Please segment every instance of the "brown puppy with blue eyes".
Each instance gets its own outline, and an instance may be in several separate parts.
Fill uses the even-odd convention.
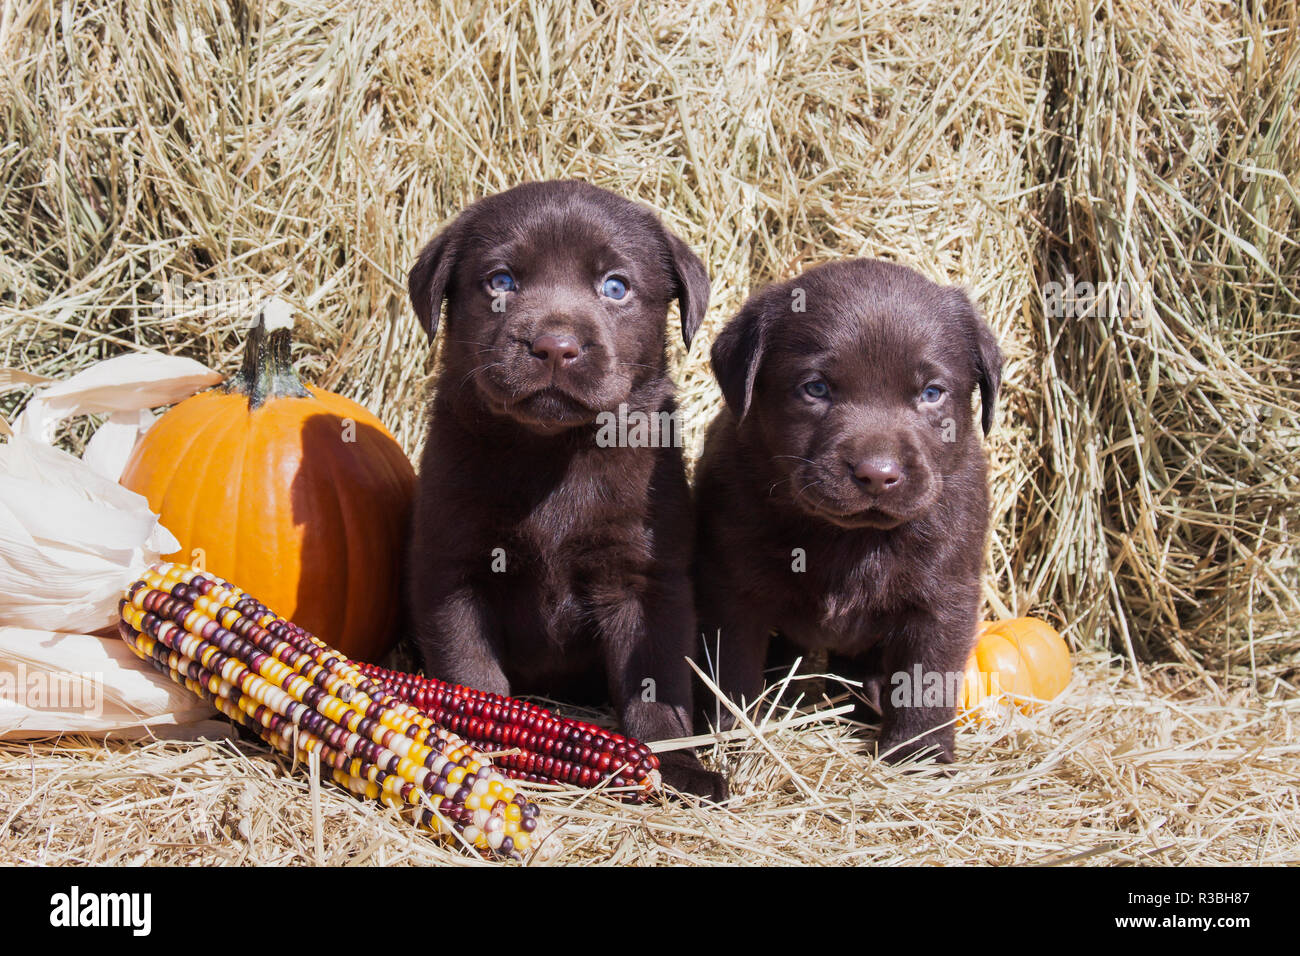
[[[696,476],[697,544],[695,576],[699,622],[723,689],[737,701],[753,702],[761,692],[771,632],[804,649],[827,649],[838,674],[860,680],[883,715],[877,750],[892,761],[929,751],[946,763],[953,759],[955,693],[975,636],[988,508],[985,459],[971,409],[973,392],[980,392],[983,432],[991,427],[1001,371],[1001,355],[992,333],[962,290],[935,284],[910,269],[884,261],[860,259],[824,265],[753,295],[717,337],[711,361],[727,405],[711,425]]]
[[[441,364],[419,476],[407,583],[408,603],[416,639],[429,675],[489,692],[612,701],[625,732],[648,742],[690,734],[691,683],[686,657],[694,644],[695,622],[689,573],[693,520],[665,354],[668,309],[675,299],[688,346],[705,313],[710,284],[701,261],[647,209],[582,182],[528,183],[471,205],[424,248],[409,276],[411,303],[431,340],[438,331],[443,303]],[[720,800],[727,793],[723,777],[704,769],[692,753],[678,751],[660,757],[664,780],[678,789]],[[638,427],[651,420],[667,429]]]

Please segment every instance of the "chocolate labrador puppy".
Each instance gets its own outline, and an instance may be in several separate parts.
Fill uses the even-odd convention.
[[[679,438],[673,430],[621,429],[614,422],[675,422],[674,387],[666,372],[665,340],[669,303],[676,298],[687,346],[705,314],[710,284],[702,262],[647,209],[582,182],[529,183],[472,204],[424,248],[408,278],[411,301],[428,336],[435,337],[444,298],[447,306],[440,368],[420,471],[407,583],[414,630],[429,675],[486,691],[609,698],[628,734],[649,742],[690,732],[691,680],[686,662],[696,627],[689,574],[693,521]],[[718,800],[727,792],[722,776],[706,771],[691,752],[662,756],[663,778],[674,787]]]
[[[931,750],[944,763],[953,760],[953,726],[956,688],[975,637],[987,516],[986,468],[979,434],[972,423],[972,392],[980,390],[983,432],[991,427],[1001,374],[1001,355],[993,335],[962,290],[933,283],[910,269],[883,261],[860,259],[824,265],[754,295],[718,336],[711,363],[727,405],[711,425],[697,475],[697,596],[701,629],[713,653],[722,688],[733,698],[753,702],[760,693],[771,631],[806,649],[827,649],[845,677],[860,678],[883,715],[878,751],[893,761]]]

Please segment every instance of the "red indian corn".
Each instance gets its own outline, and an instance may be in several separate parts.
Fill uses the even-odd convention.
[[[660,786],[658,758],[641,742],[582,721],[563,718],[539,706],[503,696],[382,668],[376,665],[353,662],[360,672],[376,681],[387,692],[419,709],[439,724],[463,736],[479,749],[494,753],[493,762],[511,776],[533,782],[571,784],[588,788],[606,781],[630,802],[641,801]]]
[[[281,618],[237,588],[209,574],[184,565],[159,562],[128,587],[120,604],[119,634],[137,654],[278,749],[308,763],[314,754],[332,778],[353,792],[411,812],[420,825],[436,833],[463,840],[481,852],[520,859],[537,845],[538,807],[526,800],[471,744],[411,706],[390,695],[338,653],[296,625]]]

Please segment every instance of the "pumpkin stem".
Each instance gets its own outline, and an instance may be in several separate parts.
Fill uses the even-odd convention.
[[[293,370],[290,354],[292,322],[289,306],[279,299],[271,299],[259,312],[251,324],[245,343],[241,369],[224,384],[225,391],[247,395],[250,411],[257,409],[269,399],[284,397],[311,397],[309,393]]]

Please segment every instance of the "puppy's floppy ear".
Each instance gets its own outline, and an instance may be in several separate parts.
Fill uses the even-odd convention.
[[[711,350],[711,365],[727,405],[737,420],[743,420],[751,402],[754,385],[765,345],[766,316],[765,303],[757,294],[746,302],[739,313],[730,320],[716,338]]]
[[[439,321],[442,305],[458,251],[458,225],[454,222],[433,238],[422,250],[408,277],[408,292],[415,311],[430,340],[434,339]]]
[[[705,316],[710,294],[710,281],[704,265],[682,240],[665,228],[664,233],[669,246],[676,283],[675,293],[678,300],[683,338],[688,349]]]
[[[1003,357],[994,334],[966,293],[962,289],[954,288],[958,310],[966,325],[971,346],[972,361],[977,378],[981,401],[981,422],[983,433],[987,436],[993,424],[997,397],[1000,390]]]

